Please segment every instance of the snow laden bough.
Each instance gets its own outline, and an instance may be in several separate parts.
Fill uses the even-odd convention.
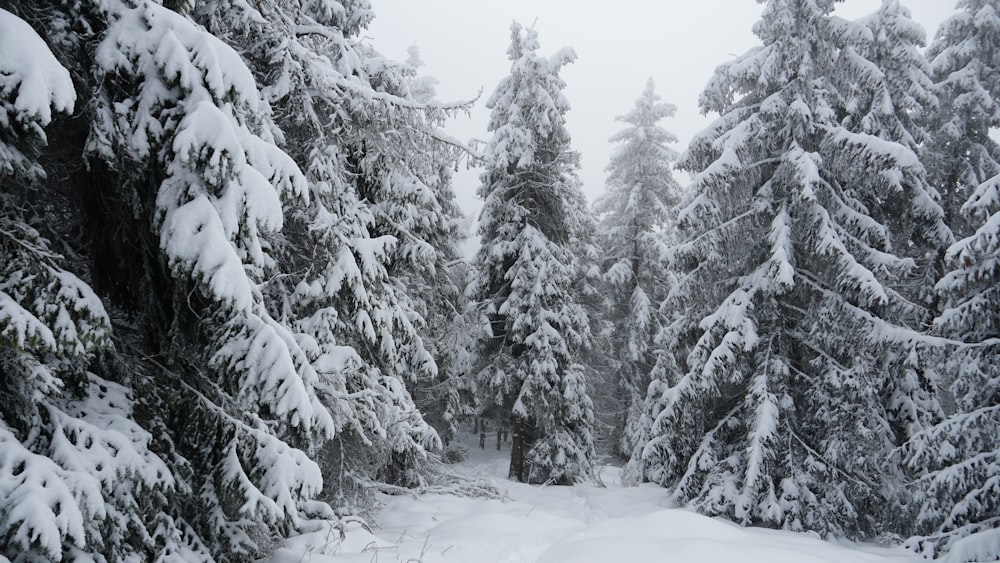
[[[193,9],[192,17],[212,28],[213,36],[174,12],[150,4],[122,11],[97,53],[110,99],[102,100],[100,124],[125,123],[127,127],[98,127],[91,145],[93,154],[114,163],[118,154],[149,168],[149,176],[162,178],[154,197],[141,202],[151,213],[158,250],[169,265],[176,319],[167,336],[171,359],[182,367],[161,370],[168,384],[181,379],[180,391],[165,390],[167,404],[197,404],[173,435],[179,446],[193,452],[206,477],[192,480],[203,514],[198,527],[213,553],[261,553],[271,541],[302,525],[305,515],[329,515],[328,508],[310,501],[318,496],[350,506],[340,482],[376,480],[418,482],[413,466],[438,439],[416,409],[401,377],[407,373],[433,373],[433,363],[416,335],[417,317],[406,307],[406,294],[387,271],[404,245],[395,234],[377,232],[385,215],[374,204],[382,194],[362,191],[384,181],[405,189],[413,186],[388,174],[372,183],[361,152],[352,148],[353,138],[376,113],[365,111],[387,98],[364,84],[366,53],[353,52],[335,25],[348,15],[322,2],[291,11],[280,4],[263,2],[256,6],[203,3]],[[283,55],[260,62],[246,43],[275,45]],[[327,49],[348,49],[340,58],[315,55]],[[329,472],[324,480],[307,452]],[[290,65],[289,74],[277,73],[271,65]],[[329,121],[349,118],[355,121],[329,128]]]
[[[43,128],[51,122],[54,112],[71,112],[76,97],[70,76],[31,27],[18,17],[0,8],[0,136],[0,179],[4,188],[0,200],[0,248],[5,259],[0,266],[0,369],[4,374],[0,386],[0,560],[38,557],[57,560],[97,551],[125,559],[134,551],[128,543],[156,542],[156,530],[138,516],[176,485],[165,463],[150,451],[151,436],[133,420],[131,391],[88,370],[90,364],[110,347],[110,322],[101,301],[84,281],[64,269],[65,261],[22,213],[20,201],[45,175],[35,158],[46,140]],[[128,529],[143,531],[134,538],[122,538]]]
[[[183,404],[187,411],[179,427],[170,428],[178,448],[188,453],[176,469],[190,474],[190,500],[199,510],[178,516],[190,520],[210,553],[258,554],[271,538],[300,526],[309,511],[325,509],[307,501],[323,488],[319,465],[289,443],[305,444],[334,435],[334,420],[316,392],[320,377],[293,333],[268,312],[260,286],[273,269],[269,238],[283,226],[282,201],[307,201],[306,180],[292,159],[273,144],[270,119],[251,72],[233,49],[176,13],[151,2],[139,2],[135,7],[119,6],[96,54],[106,94],[99,98],[98,118],[89,148],[93,156],[116,164],[119,170],[136,165],[151,177],[162,177],[153,197],[139,200],[147,208],[174,286],[187,296],[174,310],[190,310],[199,320],[201,335],[192,335],[178,319],[169,335],[175,367],[157,366],[161,377],[171,382],[159,390],[167,404]],[[184,372],[199,374],[198,378],[185,377]]]
[[[242,53],[255,53],[247,59],[272,110],[283,148],[299,165],[307,182],[308,200],[298,198],[286,205],[283,232],[271,240],[276,272],[263,289],[265,300],[277,310],[321,376],[318,389],[334,420],[337,435],[316,455],[328,476],[323,495],[338,504],[357,505],[353,495],[370,496],[372,480],[410,485],[421,484],[427,448],[437,447],[440,439],[415,406],[427,396],[421,389],[449,387],[432,383],[451,371],[435,352],[427,296],[442,299],[439,283],[446,284],[447,238],[453,204],[447,177],[456,150],[436,131],[443,118],[464,105],[416,102],[406,91],[408,72],[348,36],[371,15],[363,4],[310,3],[292,9],[279,2],[261,2],[261,12],[223,3],[203,3],[195,9],[195,18]],[[255,56],[266,47],[267,57]]]

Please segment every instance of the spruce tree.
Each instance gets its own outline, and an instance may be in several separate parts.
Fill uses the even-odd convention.
[[[332,436],[336,429],[334,414],[320,399],[324,381],[291,330],[268,304],[268,279],[278,274],[273,249],[284,220],[284,205],[303,204],[309,196],[304,175],[292,158],[275,144],[280,134],[252,73],[236,50],[177,12],[149,1],[123,6],[106,15],[97,10],[93,28],[105,25],[93,58],[93,114],[86,149],[89,163],[108,176],[92,187],[91,221],[119,229],[92,232],[95,248],[122,244],[121,235],[132,237],[133,248],[120,253],[119,263],[102,264],[98,276],[127,282],[109,301],[120,307],[142,340],[123,350],[131,357],[144,355],[154,361],[141,365],[151,377],[143,402],[182,492],[169,506],[169,516],[193,530],[178,537],[201,543],[202,558],[238,559],[265,555],[277,539],[291,533],[311,516],[330,512],[310,503],[324,485],[320,469],[306,454],[318,440]]]
[[[474,351],[481,413],[502,428],[512,428],[511,477],[524,481],[569,484],[589,476],[593,456],[592,405],[587,393],[583,367],[573,357],[588,342],[588,318],[572,289],[580,274],[576,249],[591,223],[577,177],[578,154],[572,150],[564,116],[569,107],[558,72],[576,56],[567,48],[548,58],[538,55],[537,31],[513,24],[511,28],[511,74],[503,79],[487,103],[491,110],[489,130],[493,133],[486,149],[479,193],[485,203],[480,219],[481,247],[474,260],[474,275],[467,289],[480,324]]]
[[[340,358],[333,369],[336,385],[329,396],[338,398],[343,390],[356,401],[346,429],[323,447],[324,466],[334,470],[326,491],[342,502],[371,488],[365,482],[372,478],[407,484],[420,484],[428,446],[436,448],[441,441],[416,407],[427,407],[447,438],[454,432],[453,419],[467,410],[455,372],[454,325],[462,296],[456,284],[463,265],[457,257],[458,211],[451,188],[451,170],[465,149],[439,131],[446,118],[469,104],[443,104],[433,99],[433,90],[416,88],[415,68],[392,62],[354,39],[373,16],[364,4],[344,3],[341,10],[328,10],[317,4],[304,11],[275,2],[266,12],[271,20],[263,23],[227,2],[205,2],[195,12],[216,33],[246,44],[246,52],[265,54],[254,61],[257,76],[271,100],[290,153],[303,166],[312,194],[309,210],[287,213],[281,270],[298,273],[275,281],[276,301],[290,304],[289,314],[303,332],[322,344],[321,356]],[[257,27],[257,34],[244,38],[244,30]]]
[[[362,495],[383,483],[420,484],[428,450],[439,443],[406,389],[411,380],[432,381],[437,366],[421,338],[422,320],[404,273],[440,263],[437,234],[449,232],[448,170],[456,149],[436,130],[451,106],[417,102],[405,91],[406,71],[352,40],[372,17],[365,2],[172,2],[96,0],[22,8],[20,2],[4,3],[18,14],[4,18],[2,41],[31,41],[31,57],[19,56],[20,47],[0,50],[4,81],[2,148],[4,262],[0,325],[4,379],[0,392],[0,474],[6,483],[0,525],[5,555],[53,559],[91,555],[97,560],[240,561],[264,556],[284,537],[303,529],[312,518],[330,519],[364,509]],[[43,127],[54,118],[60,132],[46,148]],[[87,100],[72,116],[57,116],[73,107],[74,97]]]
[[[909,546],[931,557],[948,552],[954,560],[988,560],[1000,557],[1000,501],[1000,370],[995,362],[1000,349],[1000,279],[996,265],[1000,259],[1000,146],[990,136],[990,130],[1000,126],[1000,3],[994,1],[964,0],[958,4],[958,12],[943,24],[928,51],[941,103],[939,111],[928,123],[933,133],[929,151],[932,176],[944,199],[950,225],[958,240],[943,253],[945,272],[936,287],[941,300],[941,311],[934,323],[934,332],[950,340],[943,347],[941,388],[948,398],[949,416],[939,424],[913,436],[902,451],[913,483],[909,488],[913,496],[911,521]]]
[[[660,255],[673,233],[676,206],[680,199],[680,187],[673,177],[672,168],[678,155],[667,146],[678,139],[658,124],[663,118],[674,116],[675,106],[661,102],[651,78],[633,109],[617,119],[629,125],[610,139],[620,144],[610,159],[605,193],[594,203],[594,211],[599,217],[600,245],[606,283],[610,286],[607,317],[612,324],[611,359],[605,370],[615,378],[609,384],[619,390],[618,409],[622,414],[614,429],[620,441],[615,447],[629,455],[638,440],[639,413],[656,359],[655,337],[660,331],[659,305],[666,297],[669,287],[669,274]]]
[[[905,139],[881,126],[864,129],[864,116],[881,114],[868,108],[891,94],[884,73],[853,44],[857,37],[872,36],[859,24],[831,17],[835,1],[770,0],[754,30],[763,45],[718,68],[701,98],[702,109],[721,116],[693,140],[679,165],[695,173],[690,201],[679,214],[686,236],[668,253],[680,269],[678,287],[668,301],[671,340],[665,343],[662,374],[651,384],[646,407],[651,437],[629,467],[646,478],[674,488],[674,499],[712,515],[725,515],[741,523],[855,536],[879,533],[893,471],[885,462],[911,418],[933,420],[937,403],[927,397],[919,321],[928,319],[925,307],[900,290],[919,268],[906,246],[911,233],[932,241],[944,234],[941,210],[925,183],[923,167]],[[914,414],[892,406],[904,402],[925,409]],[[896,375],[909,365],[918,385]],[[860,68],[866,71],[855,81],[844,75]],[[901,228],[897,217],[912,218]]]

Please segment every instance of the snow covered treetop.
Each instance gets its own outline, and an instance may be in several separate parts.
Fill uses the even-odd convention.
[[[485,157],[501,169],[511,165],[521,168],[527,168],[535,164],[539,157],[539,141],[561,138],[568,142],[568,133],[565,129],[565,112],[569,110],[569,103],[562,92],[566,85],[558,75],[562,67],[574,61],[576,56],[572,48],[562,48],[547,59],[538,55],[539,44],[537,31],[532,28],[525,29],[515,21],[511,26],[511,43],[507,54],[512,62],[510,74],[502,80],[486,104],[492,110],[488,130],[496,133]],[[547,155],[552,159],[558,155]]]
[[[634,108],[628,113],[617,117],[616,120],[636,125],[653,125],[662,118],[674,116],[677,107],[672,104],[661,102],[661,97],[655,93],[655,81],[649,77],[642,94],[635,102]]]

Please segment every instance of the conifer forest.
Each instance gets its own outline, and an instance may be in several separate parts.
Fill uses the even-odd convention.
[[[0,562],[259,561],[318,523],[366,523],[383,494],[490,494],[453,475],[464,435],[503,448],[509,481],[559,488],[595,482],[608,458],[621,467],[619,487],[655,485],[675,506],[744,526],[808,533],[821,538],[897,546],[911,556],[959,563],[1000,559],[1000,0],[957,0],[952,16],[926,34],[901,0],[879,0],[876,12],[854,20],[834,15],[838,0],[762,0],[755,47],[718,64],[699,101],[711,124],[691,139],[678,139],[664,124],[678,109],[659,95],[654,79],[635,87],[633,107],[606,108],[618,121],[600,198],[584,196],[563,70],[578,58],[573,48],[541,48],[545,25],[509,25],[508,75],[467,101],[441,102],[414,49],[408,61],[393,61],[363,37],[376,14],[367,0],[0,0]],[[484,103],[490,119],[479,143],[449,133],[449,121]],[[456,173],[474,169],[482,210],[469,222],[456,201]]]

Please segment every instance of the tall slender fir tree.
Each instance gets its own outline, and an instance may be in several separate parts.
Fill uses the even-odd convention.
[[[574,360],[575,352],[588,343],[588,318],[573,289],[580,272],[576,248],[592,223],[577,178],[578,154],[571,149],[564,115],[569,108],[558,71],[576,57],[570,49],[563,49],[550,58],[539,56],[537,32],[514,23],[511,28],[511,74],[503,79],[487,103],[491,110],[489,129],[493,134],[487,146],[479,194],[485,202],[480,219],[481,247],[474,260],[474,274],[467,290],[481,324],[475,350],[481,413],[502,427],[512,428],[511,476],[523,481],[569,484],[590,476],[594,449],[592,434],[592,403],[587,394],[583,367]]]
[[[610,363],[605,370],[614,379],[602,381],[605,387],[619,388],[618,400],[613,402],[620,414],[614,429],[619,441],[615,447],[628,456],[639,439],[640,411],[656,360],[656,336],[660,331],[659,305],[666,298],[671,277],[662,259],[662,252],[672,236],[680,190],[671,170],[678,156],[668,145],[678,140],[659,125],[660,120],[674,115],[676,107],[662,102],[651,78],[630,112],[617,119],[629,125],[613,136],[610,141],[620,143],[610,160],[605,193],[594,203],[594,211],[599,217],[600,242],[606,282],[610,287],[607,316],[613,327]]]

